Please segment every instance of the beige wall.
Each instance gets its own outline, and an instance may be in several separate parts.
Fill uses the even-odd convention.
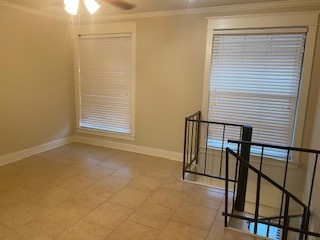
[[[108,138],[108,140],[119,142],[123,142],[139,146],[181,153],[183,150],[184,118],[189,115],[201,109],[203,85],[206,41],[206,31],[207,21],[204,15],[189,15],[187,16],[181,16],[150,18],[135,20],[137,24],[136,59],[136,141],[122,141]]]
[[[239,11],[226,13],[183,15],[164,17],[155,17],[127,20],[122,21],[137,21],[136,82],[136,141],[133,142],[101,137],[94,138],[102,139],[168,151],[183,153],[184,117],[202,109],[202,100],[204,76],[204,67],[205,61],[207,17],[230,15],[275,13],[289,11],[301,11],[316,10],[310,6],[305,8],[267,9],[252,12],[246,11]],[[87,135],[81,134],[81,136],[89,136]]]
[[[70,135],[74,121],[74,101],[72,45],[70,28],[70,24],[4,7],[0,7],[0,27],[1,31],[0,50],[0,129],[0,157],[4,155],[65,137]]]
[[[137,22],[137,59],[136,92],[136,112],[137,116],[136,120],[137,144],[149,147],[162,149],[170,151],[182,152],[183,147],[184,117],[202,109],[201,108],[206,38],[206,19],[202,16],[183,16],[181,17],[175,17],[144,19]]]
[[[307,110],[305,129],[304,140],[304,147],[320,150],[320,29],[318,29],[318,36],[316,44],[313,73],[309,93],[309,102]],[[313,195],[311,212],[312,212],[311,230],[318,232],[320,232],[320,207],[319,203],[320,195],[320,155],[319,159],[316,175]],[[306,190],[306,194],[308,194],[311,183],[311,177],[313,173],[314,168],[315,157],[309,160],[309,164],[307,167]]]

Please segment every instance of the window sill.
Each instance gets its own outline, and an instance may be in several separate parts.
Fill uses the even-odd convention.
[[[81,133],[86,134],[98,136],[112,138],[123,140],[131,141],[135,141],[135,137],[134,135],[124,134],[117,133],[111,132],[102,131],[91,129],[77,128],[76,131],[77,133]]]

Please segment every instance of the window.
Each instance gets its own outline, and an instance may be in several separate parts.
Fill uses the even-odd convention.
[[[78,126],[80,130],[106,136],[121,136],[124,138],[134,136],[134,75],[133,66],[134,68],[133,53],[133,37],[131,33],[109,33],[105,34],[82,34],[77,37],[79,75],[78,76],[78,92],[79,96],[78,107]]]
[[[253,129],[252,141],[288,146],[297,145],[301,142],[302,129],[305,109],[310,75],[304,66],[306,61],[310,63],[310,47],[310,38],[308,44],[307,41],[308,35],[310,30],[303,24],[296,26],[291,26],[287,18],[283,27],[280,18],[277,24],[271,21],[272,17],[245,17],[240,20],[230,19],[225,22],[229,24],[222,24],[218,21],[209,21],[209,27],[211,31],[208,31],[206,74],[208,79],[205,88],[206,93],[204,99],[208,121],[211,121],[251,125]],[[216,129],[210,129],[207,141],[208,145],[214,147],[221,144]],[[281,158],[285,153],[281,151],[270,151],[264,153],[270,157]],[[231,131],[227,134],[228,139],[240,137]],[[258,28],[257,23],[265,24],[265,19],[270,20],[264,28]],[[219,29],[219,25],[228,26],[228,29]],[[253,153],[259,149],[252,149]],[[306,44],[309,48],[305,48]]]
[[[302,62],[304,53],[305,38],[306,34],[302,33],[250,34],[213,35],[213,39],[210,84],[208,119],[211,121],[250,125],[254,128],[252,141],[257,142],[271,143],[280,145],[291,146],[292,140],[298,93],[300,82]],[[209,143],[216,138],[214,132],[209,135]]]

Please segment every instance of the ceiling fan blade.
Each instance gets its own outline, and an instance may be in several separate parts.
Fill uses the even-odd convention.
[[[103,0],[103,1],[113,5],[120,8],[124,10],[129,10],[134,8],[135,7],[137,6],[134,4],[130,4],[132,3],[125,2],[121,0]]]

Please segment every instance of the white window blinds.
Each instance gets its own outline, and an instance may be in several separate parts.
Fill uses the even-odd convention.
[[[104,35],[102,36],[79,37],[78,41],[80,66],[79,76],[80,86],[79,95],[80,93],[80,115],[79,122],[80,128],[90,129],[125,134],[131,133],[131,79],[131,35]]]
[[[295,121],[296,109],[299,90],[306,34],[305,32],[299,33],[252,34],[242,35],[238,34],[234,35],[214,35],[213,37],[210,84],[208,120],[212,121],[251,125],[253,129],[252,141],[290,146],[292,143]],[[211,130],[208,143],[216,141],[215,131]],[[236,140],[240,135],[231,134]]]

